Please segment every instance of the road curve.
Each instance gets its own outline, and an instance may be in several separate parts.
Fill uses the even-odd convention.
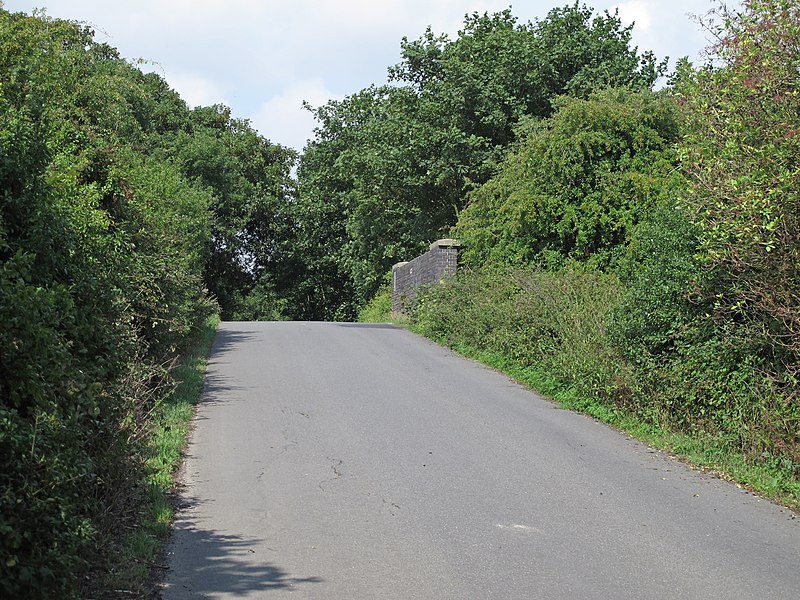
[[[800,522],[790,512],[706,474],[694,471],[606,426],[557,407],[505,377],[401,329],[381,324],[279,323],[222,323],[217,335],[184,468],[183,506],[177,517],[163,592],[164,600],[193,598],[426,599],[800,599]]]

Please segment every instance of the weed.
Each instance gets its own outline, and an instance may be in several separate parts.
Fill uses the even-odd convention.
[[[145,596],[153,586],[154,570],[164,567],[159,563],[174,514],[170,497],[174,487],[174,478],[181,459],[189,431],[189,424],[202,391],[208,353],[213,340],[219,319],[215,316],[208,318],[201,330],[197,332],[193,343],[173,371],[175,386],[172,392],[158,405],[152,417],[152,428],[149,434],[147,445],[149,453],[146,463],[149,473],[147,478],[148,492],[139,527],[126,538],[118,556],[114,558],[114,567],[111,571],[109,589],[125,590],[128,596]]]

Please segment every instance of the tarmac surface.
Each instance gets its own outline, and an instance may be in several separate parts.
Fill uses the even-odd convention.
[[[200,598],[417,599],[788,599],[800,599],[800,517],[729,483],[690,468],[592,419],[561,409],[505,377],[404,330],[387,325],[279,322],[275,323],[221,323],[212,352],[205,387],[184,466],[183,506],[176,518],[163,599]]]

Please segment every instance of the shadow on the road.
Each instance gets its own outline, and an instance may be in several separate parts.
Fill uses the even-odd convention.
[[[252,332],[231,330],[232,329],[222,329],[218,328],[212,346],[210,356],[210,360],[214,360],[226,352],[232,347],[238,344],[250,341],[256,337]]]
[[[164,600],[176,600],[224,593],[234,596],[246,596],[254,592],[284,589],[292,589],[304,584],[320,583],[324,580],[319,577],[292,577],[286,572],[269,561],[262,554],[268,552],[262,540],[234,535],[227,535],[199,528],[187,522],[184,527],[180,527],[174,532],[173,559],[162,596]]]
[[[212,406],[226,404],[236,401],[240,392],[246,389],[244,386],[238,385],[236,380],[229,378],[216,375],[211,372],[207,372],[204,378],[204,382],[203,389],[198,402],[198,406]],[[201,421],[207,419],[201,410],[194,415],[194,421]]]
[[[198,402],[211,405],[224,402],[225,395],[244,389],[234,380],[220,375],[212,368],[216,365],[225,364],[224,357],[227,352],[237,345],[250,342],[258,336],[246,331],[233,331],[229,329],[218,329],[215,336],[208,358],[208,369],[204,377],[203,391]],[[195,419],[202,420],[202,416],[196,415]]]

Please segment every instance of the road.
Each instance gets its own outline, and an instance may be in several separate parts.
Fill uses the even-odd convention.
[[[383,325],[318,323],[222,323],[216,339],[184,469],[183,507],[177,517],[163,599],[195,598],[424,599],[800,599],[800,518],[735,486],[689,468],[589,418],[559,408],[503,376],[399,328]]]

